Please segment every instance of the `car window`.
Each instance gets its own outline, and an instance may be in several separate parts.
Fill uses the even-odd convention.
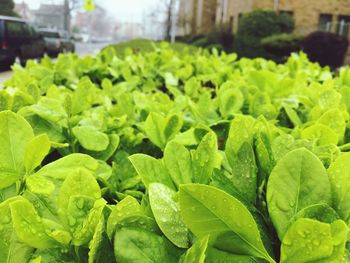
[[[23,27],[21,26],[25,23],[14,21],[6,21],[6,31],[8,36],[11,37],[21,37],[23,33],[22,30]]]
[[[31,26],[29,26],[30,31],[32,36],[35,37],[39,36],[38,35],[38,34],[35,29]]]
[[[32,36],[32,33],[28,24],[24,23],[22,23],[23,36],[28,37]]]

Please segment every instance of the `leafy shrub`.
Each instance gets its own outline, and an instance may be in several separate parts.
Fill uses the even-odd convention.
[[[262,39],[261,43],[265,50],[270,53],[278,57],[284,58],[285,57],[289,56],[292,52],[296,52],[300,50],[301,49],[300,44],[303,38],[302,36],[294,34],[290,34],[284,33],[283,34],[279,34],[270,36]]]
[[[163,42],[155,42],[151,40],[145,39],[134,39],[134,40],[123,42],[116,44],[108,46],[113,48],[116,50],[117,54],[123,56],[130,53],[130,52],[135,53],[141,53],[154,51],[161,47],[162,43]],[[184,51],[189,50],[195,51],[196,48],[192,46],[184,44],[185,43],[179,43],[175,42],[177,43],[163,43],[163,45],[169,45],[171,48],[180,53]]]
[[[217,26],[213,28],[213,30],[206,34],[202,34],[193,36],[182,37],[178,38],[178,40],[196,46],[208,49],[215,48],[219,50],[222,50],[226,52],[232,52],[233,50],[234,34],[233,36],[232,30],[227,24],[223,24],[221,25],[217,25]]]
[[[267,53],[261,44],[261,40],[266,37],[277,34],[285,33],[289,33],[293,31],[294,25],[294,21],[292,17],[288,15],[283,14],[279,15],[273,11],[263,10],[257,10],[243,15],[238,26],[238,30],[235,39],[235,50],[240,57],[256,58],[254,57],[273,58],[268,52]]]
[[[349,40],[345,38],[334,33],[328,32],[314,32],[305,37],[301,44],[303,51],[307,54],[310,60],[316,62],[323,66],[327,65],[334,69],[343,65],[346,54],[349,44]]]
[[[117,56],[114,48],[104,49],[96,58],[65,54],[53,61],[46,57],[39,62],[28,61],[25,69],[15,64],[12,77],[0,93],[0,261],[21,262],[103,263],[154,262],[270,262],[348,262],[348,243],[350,217],[350,183],[350,135],[349,120],[350,68],[343,68],[335,78],[330,70],[308,61],[305,55],[293,54],[284,65],[261,59],[237,59],[235,54],[210,54],[206,51],[180,53],[163,44],[155,51]]]

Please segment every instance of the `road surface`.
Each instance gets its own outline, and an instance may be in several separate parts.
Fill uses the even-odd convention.
[[[76,43],[76,53],[81,56],[83,57],[89,55],[93,56],[97,54],[101,49],[109,44],[110,43]],[[10,78],[12,74],[12,72],[11,71],[7,71],[3,72],[0,71],[0,90],[2,87],[2,85],[5,80]]]

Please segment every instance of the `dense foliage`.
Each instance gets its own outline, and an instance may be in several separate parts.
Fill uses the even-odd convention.
[[[15,5],[13,0],[1,0],[0,5],[0,15],[3,16],[18,16],[14,10]]]
[[[346,38],[335,33],[329,32],[313,32],[305,37],[301,43],[302,49],[308,56],[311,61],[316,62],[323,66],[329,66],[334,69],[340,67],[344,64],[344,60],[349,46],[349,40]]]
[[[292,16],[285,14],[277,14],[276,12],[268,10],[257,10],[243,15],[239,22],[238,29],[235,38],[235,50],[240,57],[245,57],[254,58],[258,57],[269,58],[274,58],[272,55],[266,52],[261,43],[261,40],[266,37],[277,34],[287,33],[291,33],[294,28],[294,21]]]
[[[344,69],[335,78],[330,71],[308,61],[304,55],[293,55],[282,66],[263,59],[236,59],[236,54],[200,53],[179,53],[162,45],[156,52],[128,54],[123,58],[116,56],[113,49],[106,49],[95,58],[80,58],[74,54],[61,55],[55,63],[46,57],[39,64],[29,61],[25,69],[15,65],[13,77],[5,83],[5,89],[0,94],[0,262],[46,262],[139,262],[191,262],[271,262],[295,263],[310,262],[348,262],[348,227],[350,220],[350,128],[349,124],[350,94],[350,69]]]
[[[177,37],[178,42],[179,41],[199,47],[204,48],[211,50],[213,48],[229,53],[233,52],[234,42],[234,37],[232,25],[231,25],[225,23],[217,25],[211,30],[208,33],[196,35],[190,35]]]
[[[261,40],[261,43],[265,50],[269,53],[276,56],[276,58],[280,58],[282,61],[293,52],[297,52],[301,50],[301,42],[303,38],[302,36],[296,34],[292,34],[282,33],[284,34],[279,34],[266,37]]]

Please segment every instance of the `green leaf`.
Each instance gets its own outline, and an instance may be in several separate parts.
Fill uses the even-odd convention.
[[[348,229],[346,225],[343,221],[339,220],[331,224],[322,223],[311,219],[301,218],[294,223],[287,231],[283,239],[281,249],[281,263],[308,262],[325,262],[332,263],[341,262],[345,252],[345,245],[347,238]]]
[[[114,154],[118,147],[120,142],[120,137],[116,134],[113,134],[109,135],[109,144],[107,148],[104,151],[100,152],[91,152],[91,156],[95,157],[94,158],[106,161]]]
[[[218,154],[218,150],[217,139],[215,133],[210,132],[205,135],[195,151],[193,152],[192,157],[193,182],[206,184],[209,183],[212,173],[217,164],[220,157]]]
[[[301,137],[304,139],[312,140],[316,140],[319,146],[320,145],[325,145],[332,144],[337,145],[338,143],[338,136],[336,132],[327,126],[323,124],[315,124],[311,126],[304,129],[301,133]]]
[[[193,244],[191,248],[189,248],[184,256],[184,258],[182,262],[180,263],[194,263],[192,262],[200,263],[204,263],[206,258],[206,252],[208,245],[209,239],[209,235],[198,240]]]
[[[13,225],[10,207],[11,203],[17,200],[21,200],[24,198],[18,197],[13,198],[9,199],[4,202],[0,203],[0,248],[0,263],[10,263],[27,262],[29,259],[33,250],[33,248],[19,240]]]
[[[79,80],[79,81],[78,85],[72,97],[72,114],[77,114],[81,112],[90,108],[94,101],[95,93],[96,89],[93,84],[89,78],[90,77],[84,77]]]
[[[171,188],[171,189],[175,189],[175,187],[168,172],[163,163],[162,160],[158,160],[150,156],[142,154],[135,154],[129,157],[129,158],[135,169],[141,178],[145,186],[148,188],[150,183],[161,183]]]
[[[58,212],[63,223],[63,224],[67,226],[72,225],[77,225],[72,221],[75,221],[75,218],[72,219],[72,215],[68,213],[68,209],[73,206],[73,203],[76,203],[77,209],[80,210],[84,208],[84,211],[91,209],[93,205],[95,200],[101,198],[101,191],[99,186],[96,180],[92,174],[86,170],[80,169],[68,175],[62,184],[58,197]],[[86,205],[91,207],[87,208],[86,209]],[[70,200],[72,196],[74,199]]]
[[[164,162],[169,173],[173,181],[178,188],[180,184],[192,183],[192,171],[191,156],[189,151],[181,144],[174,141],[170,141],[166,146],[164,152]]]
[[[144,214],[143,210],[141,206],[136,199],[131,196],[127,196],[114,207],[109,217],[108,216],[107,227],[107,233],[111,241],[113,237],[116,229],[116,226],[123,220],[128,217],[138,215],[142,215]]]
[[[49,152],[51,147],[51,143],[47,135],[46,134],[42,134],[33,138],[31,141],[29,141],[25,148],[25,154],[24,159],[26,170],[28,174],[34,170],[37,166],[39,166],[45,157]]]
[[[93,173],[96,172],[99,167],[98,163],[95,159],[88,155],[76,153],[77,154],[71,154],[67,156],[61,158],[42,167],[39,171],[34,174],[40,176],[45,176],[53,178],[58,179],[64,180],[69,174],[73,173],[79,169],[85,169]]]
[[[24,175],[25,171],[24,163],[25,147],[28,142],[34,137],[32,129],[25,119],[17,114],[13,113],[9,111],[5,111],[0,113],[0,149],[1,147],[0,156],[0,189],[7,188],[18,180]]]
[[[179,209],[178,204],[174,201],[176,194],[176,192],[162,184],[157,183],[153,183],[149,185],[149,198],[152,211],[156,221],[158,225],[166,237],[174,244],[178,247],[183,248],[187,248],[189,245],[188,234],[188,230],[181,218]]]
[[[116,261],[119,263],[127,263],[131,262],[140,263],[150,263],[161,262],[174,263],[178,262],[178,259],[170,254],[167,242],[164,238],[155,233],[146,230],[141,228],[129,227],[125,227],[120,229],[116,233],[114,243],[114,250]]]
[[[74,135],[77,139],[83,148],[87,149],[88,150],[99,152],[106,150],[109,144],[109,138],[106,134],[99,131],[95,128],[91,126],[77,126],[72,129]]]
[[[180,208],[183,219],[188,228],[199,238],[209,235],[213,238],[227,238],[227,243],[222,243],[218,242],[214,244],[219,250],[222,245],[225,251],[233,251],[239,254],[254,256],[265,259],[269,262],[275,262],[268,253],[263,245],[257,225],[253,217],[246,207],[239,201],[235,198],[224,192],[213,187],[199,184],[180,185]]]
[[[60,100],[50,98],[42,97],[37,104],[32,105],[27,108],[24,108],[18,113],[25,116],[30,115],[28,116],[35,114],[46,120],[54,122],[57,122],[67,118],[68,117],[66,112]]]
[[[166,148],[165,147],[167,142],[171,140],[180,130],[182,126],[182,121],[178,115],[169,115],[168,117],[164,117],[157,113],[151,112],[148,116],[144,124],[144,129],[147,136],[155,145],[162,149]]]
[[[247,142],[244,142],[238,152],[230,156],[232,171],[232,175],[230,176],[230,180],[233,184],[239,191],[242,196],[245,196],[246,200],[252,203],[256,203],[257,191],[257,170],[254,151],[251,145]]]
[[[222,86],[219,91],[219,109],[222,116],[226,118],[229,116],[233,116],[236,113],[243,107],[244,99],[242,92],[238,89],[231,88],[227,89],[223,89]]]
[[[20,199],[22,200],[17,200],[10,203],[11,214],[13,222],[13,225],[20,240],[32,247],[37,248],[44,249],[53,247],[57,244],[46,234],[42,220],[37,213],[33,205],[29,201],[25,199]]]
[[[68,211],[70,216],[69,220],[69,224],[72,235],[72,243],[76,246],[80,246],[87,245],[93,237],[96,228],[102,215],[103,210],[106,205],[106,201],[101,198],[95,201],[89,211],[90,206],[89,201],[86,197],[82,198],[78,196],[73,196],[70,198],[70,202],[68,206]],[[84,203],[81,201],[84,200]]]
[[[105,231],[105,221],[103,216],[102,216],[98,224],[97,224],[95,232],[92,239],[89,244],[89,254],[88,263],[114,263],[115,261],[114,255],[113,252],[113,248],[111,244],[108,239],[107,235]]]
[[[349,223],[350,217],[350,164],[349,160],[350,156],[350,153],[345,153],[337,158],[331,165],[328,170],[329,178],[331,183],[332,193],[334,208],[345,221]]]
[[[325,169],[322,163],[315,155],[305,148],[301,148],[290,152],[280,159],[270,175],[267,187],[267,203],[270,216],[280,239],[282,239],[290,220],[302,209],[315,204],[331,204],[331,192],[329,179]]]
[[[257,259],[253,257],[236,254],[232,254],[215,248],[213,247],[209,247],[206,253],[206,263],[219,263],[223,262],[228,263],[254,263],[259,262],[258,259]]]

